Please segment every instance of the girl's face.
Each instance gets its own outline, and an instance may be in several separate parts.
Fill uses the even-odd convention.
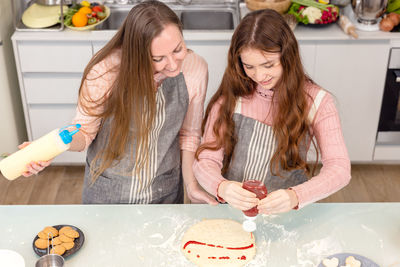
[[[168,24],[161,33],[152,40],[151,47],[151,51],[153,63],[153,67],[156,73],[160,72],[168,77],[175,77],[180,73],[181,69],[182,63],[187,53],[187,49],[184,42],[183,37],[177,26],[173,24]]]
[[[274,89],[277,83],[282,76],[283,70],[280,60],[281,53],[278,52],[274,53],[267,52],[252,48],[245,48],[240,54],[240,56],[246,75],[263,88],[267,90]]]

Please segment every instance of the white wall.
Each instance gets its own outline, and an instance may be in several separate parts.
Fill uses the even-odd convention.
[[[11,2],[16,0],[0,0],[0,39],[3,43],[0,47],[0,156],[4,153],[10,153],[17,150],[17,145],[27,139],[22,106],[21,101],[16,70],[14,57],[11,40],[11,36],[14,31]]]

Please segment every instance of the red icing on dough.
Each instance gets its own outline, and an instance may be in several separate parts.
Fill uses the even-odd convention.
[[[222,246],[218,245],[208,244],[196,241],[187,241],[183,247],[184,250],[188,245],[193,244],[202,245],[206,245],[212,247],[225,248]],[[243,250],[252,248],[255,245],[253,244],[248,245],[250,246],[242,247],[225,247],[226,249],[235,250]]]

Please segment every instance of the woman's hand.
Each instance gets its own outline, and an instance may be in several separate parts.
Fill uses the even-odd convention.
[[[228,203],[235,208],[242,210],[248,210],[252,208],[258,204],[259,200],[257,199],[255,194],[243,188],[242,187],[242,183],[234,181],[222,181],[218,188],[218,195],[222,198]]]
[[[33,161],[25,166],[27,167],[27,171],[22,174],[24,177],[28,177],[32,175],[36,175],[46,167],[50,165],[52,161],[53,160],[48,160],[50,161],[39,161],[35,162]],[[25,142],[18,146],[19,149],[21,149],[31,144],[31,142]]]
[[[259,212],[265,214],[273,214],[286,212],[291,210],[298,205],[298,199],[296,193],[292,190],[286,189],[281,189],[268,194],[266,198],[260,200],[258,207]]]
[[[197,204],[202,203],[206,203],[212,205],[218,205],[218,202],[211,196],[201,188],[197,181],[193,181],[188,185],[186,185],[186,190],[189,200],[190,198],[191,203]]]

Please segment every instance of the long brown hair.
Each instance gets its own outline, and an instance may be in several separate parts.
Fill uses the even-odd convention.
[[[148,136],[152,128],[156,110],[156,95],[151,52],[151,41],[160,34],[167,24],[176,25],[182,33],[182,25],[176,14],[166,5],[158,1],[146,1],[132,8],[124,22],[115,35],[91,60],[85,69],[79,92],[79,102],[85,113],[101,119],[100,131],[106,119],[111,119],[110,131],[107,144],[94,158],[91,165],[92,182],[116,161],[120,160],[130,145],[138,144],[135,148],[135,170],[139,171],[147,162],[148,153],[147,149],[148,143]],[[122,50],[120,64],[110,71],[117,71],[115,80],[104,97],[96,101],[85,95],[82,86],[92,68],[118,49]],[[102,106],[102,112],[94,112],[93,108]],[[134,130],[130,132],[131,125]],[[100,78],[103,74],[93,79]]]
[[[283,69],[283,73],[274,90],[272,103],[276,102],[277,110],[273,118],[273,130],[277,143],[276,150],[271,159],[270,169],[273,174],[280,175],[280,170],[304,169],[309,174],[311,170],[302,154],[301,147],[307,145],[311,123],[308,119],[309,106],[306,98],[310,97],[304,88],[306,82],[311,80],[305,73],[301,61],[297,41],[293,33],[281,15],[273,10],[268,9],[252,12],[245,16],[236,29],[232,37],[230,48],[228,54],[228,63],[221,83],[217,91],[211,99],[207,107],[205,116],[202,126],[203,133],[212,108],[217,102],[222,102],[213,128],[213,132],[216,138],[215,142],[202,144],[196,152],[196,159],[204,149],[216,150],[223,148],[225,152],[222,173],[226,172],[232,158],[237,139],[235,132],[235,124],[233,120],[233,112],[238,98],[251,95],[255,92],[257,84],[246,75],[240,57],[241,52],[246,48],[250,48],[272,53],[281,53],[280,62]],[[312,172],[314,172],[315,164]]]

